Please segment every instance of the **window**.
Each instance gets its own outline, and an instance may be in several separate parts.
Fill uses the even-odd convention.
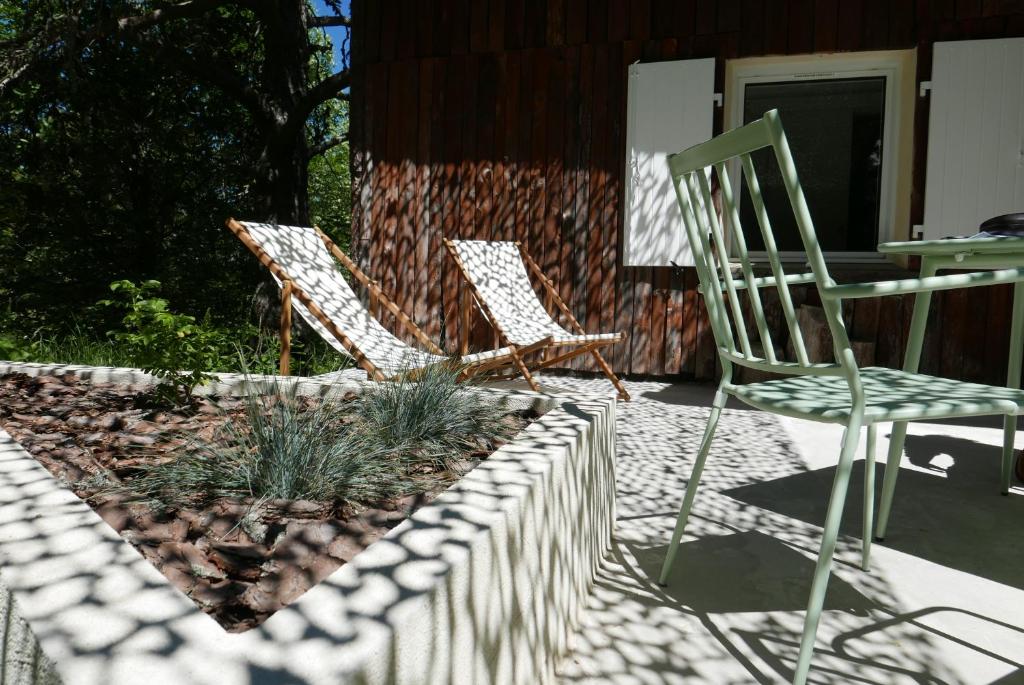
[[[727,127],[735,127],[757,119],[770,109],[779,109],[822,249],[827,255],[848,261],[879,260],[876,244],[909,235],[909,148],[912,136],[913,69],[908,69],[908,55],[912,66],[912,51],[735,60],[728,68]],[[772,151],[763,149],[752,156],[779,249],[786,258],[802,259],[803,247],[778,169],[767,157]],[[745,187],[743,183],[739,215],[749,250],[763,252],[763,240]],[[906,200],[900,203],[900,186],[906,186]]]

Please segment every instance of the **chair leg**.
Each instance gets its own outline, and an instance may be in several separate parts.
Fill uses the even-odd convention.
[[[808,676],[815,638],[823,606],[830,574],[831,563],[836,544],[851,471],[853,458],[859,441],[860,429],[859,421],[854,421],[845,431],[839,460],[827,511],[823,535],[816,566],[812,582],[798,660],[793,679],[793,685],[804,685]]]
[[[601,354],[594,348],[591,352],[600,368],[610,381],[618,392],[619,398],[625,401],[630,401],[630,396],[618,377],[614,373]]]
[[[700,479],[726,397],[720,390],[715,399],[687,487],[668,549],[662,567],[659,577],[659,584],[665,586],[681,540],[699,483]]]
[[[515,364],[533,392],[540,392],[540,388],[533,377],[518,351],[514,350],[510,350],[510,354]]]
[[[875,534],[875,540],[880,541],[884,540],[888,521],[890,513],[907,430],[907,422],[897,422],[893,424],[883,482],[882,492]]]
[[[1004,417],[1004,436],[1001,466],[1001,494],[1008,496],[1011,482],[1011,475],[1013,467],[1014,451],[1014,443],[1017,423],[1017,419],[1016,415],[1008,415]]]
[[[862,559],[861,566],[864,571],[870,571],[870,557],[873,529],[875,474],[875,453],[877,425],[873,423],[867,427],[865,468],[864,479],[864,491],[862,541]]]

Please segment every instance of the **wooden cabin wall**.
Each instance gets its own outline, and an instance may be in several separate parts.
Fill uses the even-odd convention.
[[[632,62],[717,57],[716,91],[723,92],[725,59],[757,55],[918,48],[918,81],[930,77],[932,41],[1024,35],[1024,2],[990,0],[898,1],[872,0],[353,0],[351,130],[354,200],[352,232],[355,257],[415,320],[450,349],[457,349],[460,284],[441,237],[520,240],[558,286],[563,297],[588,331],[625,331],[627,340],[608,351],[609,360],[617,373],[711,379],[716,373],[716,358],[694,270],[621,266],[627,65]],[[936,295],[921,370],[996,383],[1004,381],[1011,290],[1006,286]],[[899,366],[912,306],[910,296],[852,302],[846,309],[853,339],[875,341],[878,365]],[[928,98],[917,100],[911,223],[922,223]],[[489,347],[494,342],[478,316],[472,339],[475,347]],[[575,368],[592,369],[588,359],[577,358]],[[722,131],[719,107],[714,130]]]

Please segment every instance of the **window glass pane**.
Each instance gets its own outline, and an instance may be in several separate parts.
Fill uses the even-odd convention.
[[[744,95],[744,124],[757,119],[769,110],[778,108],[821,246],[824,251],[874,251],[877,245],[882,157],[882,139],[885,104],[885,77],[796,81],[747,84]],[[782,251],[804,251],[781,177],[769,148],[752,155],[778,248]],[[764,250],[764,244],[744,183],[741,219],[749,250]]]

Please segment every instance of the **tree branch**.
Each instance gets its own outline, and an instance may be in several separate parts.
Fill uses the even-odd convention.
[[[293,114],[299,120],[304,121],[313,110],[320,104],[330,99],[343,96],[341,91],[350,85],[350,73],[347,69],[335,73],[328,77],[312,88],[306,94],[297,104]]]
[[[310,27],[338,27],[340,26],[347,27],[351,26],[351,21],[349,17],[340,15],[338,16],[315,16],[310,18],[309,23]]]
[[[186,18],[199,16],[223,4],[221,0],[188,0],[180,3],[156,9],[145,14],[119,18],[115,20],[117,30],[123,32],[139,31],[162,22],[178,18]]]
[[[348,141],[348,134],[333,136],[325,140],[318,144],[310,147],[308,151],[308,157],[312,158],[323,154],[332,148],[344,143]]]

